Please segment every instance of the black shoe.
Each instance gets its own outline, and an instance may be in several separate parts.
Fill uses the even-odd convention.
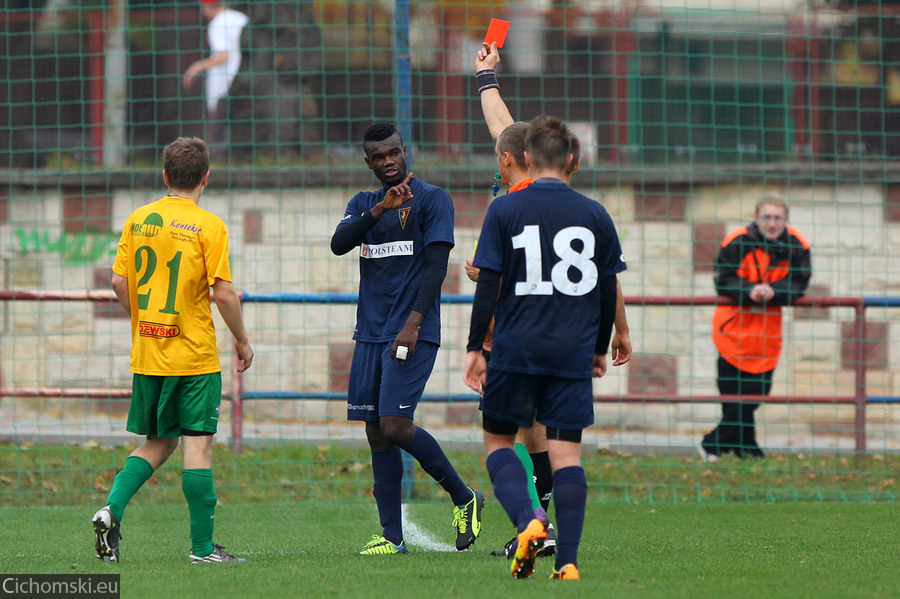
[[[92,519],[93,529],[96,535],[95,549],[97,554],[97,558],[105,562],[119,562],[119,541],[121,538],[119,521],[113,515],[108,505],[96,512]]]
[[[224,547],[220,545],[214,544],[214,549],[212,553],[207,556],[200,557],[195,555],[192,550],[189,555],[190,564],[201,563],[214,563],[237,562],[243,562],[247,561],[243,558],[236,557],[226,552]]]
[[[453,525],[457,532],[456,547],[458,551],[463,551],[473,544],[481,532],[482,524],[482,512],[484,504],[484,496],[478,489],[470,489],[473,493],[473,497],[464,507],[455,507],[454,512]]]
[[[557,534],[555,529],[552,524],[548,524],[547,535],[542,548],[537,552],[537,557],[555,557],[557,540]]]
[[[744,457],[749,457],[761,459],[765,459],[765,455],[762,449],[757,445],[745,448]]]
[[[713,463],[718,462],[720,457],[714,450],[700,443],[695,446],[701,458],[704,462],[708,462]]]
[[[500,556],[508,558],[506,559],[511,559],[515,552],[517,545],[518,540],[518,536],[514,536],[510,541],[508,541],[503,549],[495,550],[491,552],[491,556]]]

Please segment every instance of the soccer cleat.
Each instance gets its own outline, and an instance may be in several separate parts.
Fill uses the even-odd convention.
[[[697,443],[695,447],[702,460],[705,462],[714,463],[718,462],[720,457],[718,454],[708,451],[701,443]]]
[[[464,550],[471,546],[479,535],[481,531],[482,523],[482,512],[484,504],[484,496],[479,490],[469,488],[473,493],[473,498],[463,507],[455,507],[454,512],[453,525],[457,530],[456,547],[458,551]]]
[[[556,555],[557,533],[552,524],[548,523],[547,535],[542,548],[538,551],[537,556],[540,557],[551,557]]]
[[[373,535],[373,539],[359,550],[359,555],[377,555],[404,554],[408,552],[403,540],[398,546],[382,536],[377,535]]]
[[[565,565],[558,571],[554,568],[553,572],[550,578],[552,579],[575,580],[580,579],[578,570],[575,565],[570,563]]]
[[[535,512],[537,517],[529,522],[528,527],[517,536],[517,546],[510,568],[513,578],[521,579],[530,577],[533,573],[535,560],[546,539],[548,523],[543,509],[539,508]],[[543,520],[539,516],[543,514]]]
[[[105,562],[120,562],[119,545],[119,541],[121,538],[119,521],[113,515],[108,505],[96,512],[92,519],[93,529],[96,535],[95,549],[98,558]]]
[[[552,524],[548,524],[547,535],[543,546],[537,554],[537,557],[550,557],[555,556],[557,535],[556,531]],[[508,559],[512,559],[516,552],[518,544],[518,536],[514,536],[511,540],[507,542],[503,549],[495,550],[491,552],[491,556],[502,556]]]
[[[514,536],[511,540],[507,542],[503,549],[494,550],[491,553],[492,556],[502,556],[511,559],[515,553],[517,545],[518,537]]]
[[[191,564],[200,563],[213,563],[236,562],[245,562],[245,559],[233,556],[226,552],[223,546],[214,544],[214,549],[212,553],[206,556],[201,557],[197,556],[191,551],[189,557]]]

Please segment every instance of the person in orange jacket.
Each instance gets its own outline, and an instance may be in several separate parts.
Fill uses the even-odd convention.
[[[717,384],[721,395],[768,395],[771,390],[774,371],[779,360],[782,344],[782,306],[790,305],[805,294],[811,278],[811,255],[809,242],[797,229],[788,224],[789,209],[785,201],[769,195],[757,203],[754,222],[730,232],[723,241],[715,263],[714,281],[717,293],[732,300],[734,304],[720,304],[714,313],[712,337],[719,353]],[[715,429],[704,436],[699,448],[701,456],[708,461],[716,461],[724,453],[732,452],[738,456],[766,457],[756,441],[754,414],[759,402],[722,402],[722,420]]]

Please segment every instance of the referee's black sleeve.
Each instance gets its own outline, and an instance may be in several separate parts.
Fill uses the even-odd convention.
[[[616,275],[612,275],[599,280],[598,284],[600,291],[600,324],[594,354],[604,355],[608,353],[613,327],[615,320],[617,297]]]
[[[468,342],[466,347],[467,351],[480,350],[487,334],[496,304],[500,289],[501,273],[497,271],[481,268],[479,275],[473,305]]]

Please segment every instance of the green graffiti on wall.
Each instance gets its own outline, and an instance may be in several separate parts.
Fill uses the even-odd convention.
[[[51,232],[47,230],[33,230],[27,231],[23,228],[17,228],[15,232],[18,243],[18,251],[22,255],[51,252],[61,254],[65,264],[72,265],[92,264],[103,258],[115,255],[118,241],[118,233],[111,231],[107,232],[93,231],[75,232],[61,231],[56,239],[51,239]]]

